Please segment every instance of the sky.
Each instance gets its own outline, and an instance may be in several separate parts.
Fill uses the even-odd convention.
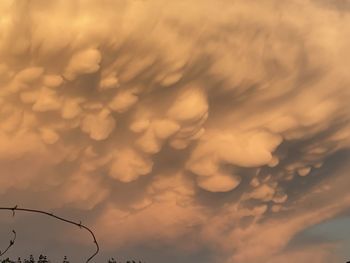
[[[111,255],[119,259],[133,258],[152,263],[249,263],[306,262],[325,263],[350,261],[350,212],[350,104],[350,3],[346,0],[167,0],[17,0],[0,2],[0,206],[14,206],[45,210],[89,226],[95,233],[102,250],[94,262],[104,262]],[[8,245],[12,229],[16,229],[18,239],[7,255],[12,256],[44,253],[54,260],[66,255],[75,262],[82,262],[93,253],[94,247],[89,233],[42,216],[1,211],[0,222],[0,251]]]

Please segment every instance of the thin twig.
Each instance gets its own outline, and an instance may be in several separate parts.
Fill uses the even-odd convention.
[[[5,210],[12,211],[13,216],[15,215],[15,211],[19,211],[33,213],[37,213],[45,215],[67,223],[72,224],[88,231],[91,235],[93,239],[93,243],[94,243],[96,247],[96,251],[86,260],[86,263],[87,263],[95,257],[99,252],[99,246],[96,238],[95,235],[91,229],[84,225],[80,222],[78,223],[53,214],[48,212],[34,209],[20,208],[17,206],[14,207],[0,207],[0,210]]]
[[[7,248],[2,252],[0,250],[0,256],[3,256],[10,248],[11,247],[14,245],[15,241],[17,236],[15,230],[12,230],[13,235],[14,235],[13,239],[11,239],[9,244]]]

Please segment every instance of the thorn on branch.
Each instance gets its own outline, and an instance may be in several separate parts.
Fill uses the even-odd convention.
[[[11,209],[12,211],[12,215],[14,218],[15,214],[15,210],[16,210],[18,206],[16,205]]]

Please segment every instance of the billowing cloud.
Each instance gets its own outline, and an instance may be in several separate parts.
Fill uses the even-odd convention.
[[[349,120],[350,78],[348,73],[350,36],[348,10],[321,0],[307,1],[296,0],[285,2],[271,0],[259,1],[162,1],[158,0],[140,1],[43,1],[4,1],[0,3],[0,168],[1,196],[5,198],[20,191],[16,202],[53,209],[76,209],[89,213],[88,221],[98,232],[102,242],[108,249],[169,244],[182,251],[207,249],[225,262],[246,263],[258,261],[279,262],[283,256],[294,259],[289,262],[307,262],[315,251],[320,251],[320,260],[333,257],[334,244],[322,243],[322,248],[311,245],[304,249],[289,249],[288,243],[299,231],[333,217],[350,208],[348,191],[342,186],[348,183],[344,166],[349,160],[350,133]],[[118,234],[118,239],[110,238],[110,234]]]

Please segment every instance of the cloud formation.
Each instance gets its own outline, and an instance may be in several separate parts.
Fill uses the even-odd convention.
[[[344,163],[334,161],[334,156],[345,155],[350,145],[349,120],[350,78],[348,73],[350,54],[348,50],[350,33],[348,11],[326,1],[225,1],[137,1],[94,1],[4,1],[0,3],[0,167],[1,196],[6,197],[11,192],[19,190],[26,204],[55,209],[78,209],[90,211],[90,221],[107,247],[121,248],[147,244],[169,244],[184,251],[208,248],[217,256],[225,255],[224,262],[247,263],[263,259],[267,262],[279,262],[282,255],[293,258],[292,262],[306,262],[318,247],[284,252],[293,236],[307,227],[333,217],[350,207],[349,193],[342,185],[347,182]],[[333,244],[322,244],[328,252],[333,249]],[[118,234],[118,239],[110,239],[108,233]],[[36,200],[36,193],[45,197]]]

